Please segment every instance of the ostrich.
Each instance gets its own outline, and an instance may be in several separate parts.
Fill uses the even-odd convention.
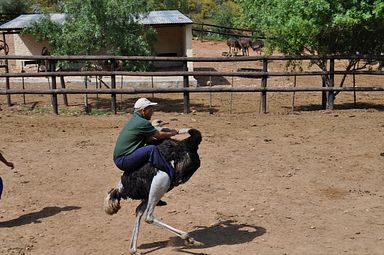
[[[187,129],[189,136],[183,140],[167,139],[160,142],[157,146],[166,158],[175,167],[175,176],[172,181],[166,172],[160,171],[153,167],[148,163],[136,171],[130,172],[124,172],[118,185],[109,192],[106,197],[104,203],[104,209],[107,214],[112,215],[118,212],[120,208],[120,200],[129,198],[142,201],[136,208],[136,218],[130,243],[130,254],[137,254],[137,244],[140,221],[144,213],[146,213],[145,220],[147,223],[152,224],[169,231],[183,239],[187,244],[194,245],[202,245],[200,243],[189,236],[187,232],[182,231],[166,224],[154,217],[153,213],[156,205],[164,194],[180,184],[184,183],[189,180],[194,173],[200,166],[200,159],[197,151],[202,139],[201,133],[196,129]]]
[[[228,39],[227,39],[226,43],[229,48],[229,56],[234,56],[236,55],[238,50],[241,49],[242,49],[239,43],[239,41],[235,38],[230,38]]]
[[[48,60],[38,60],[38,72],[47,72],[52,71]],[[41,55],[43,56],[47,56],[51,55],[47,47],[43,47],[41,51]]]
[[[259,49],[259,55],[261,55],[261,48],[265,47],[264,46],[264,41],[260,39],[256,39],[252,44],[252,47],[253,51],[258,51]]]
[[[254,52],[255,51],[260,50],[263,46],[264,48],[264,43],[262,40],[258,39],[256,41],[252,41],[252,39],[251,38],[241,37],[240,39],[239,37],[238,43],[239,43],[242,50],[243,56],[249,56],[249,48],[252,48]]]
[[[0,41],[0,53],[3,49],[4,51],[4,55],[8,55],[9,51],[9,47],[7,43],[5,41],[1,40]]]

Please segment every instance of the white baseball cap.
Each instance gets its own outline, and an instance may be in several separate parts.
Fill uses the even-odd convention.
[[[150,101],[146,98],[140,98],[135,102],[134,106],[134,110],[137,111],[144,109],[149,106],[157,105],[159,103],[152,102]]]

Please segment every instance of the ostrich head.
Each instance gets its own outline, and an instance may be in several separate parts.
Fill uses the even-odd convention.
[[[160,128],[170,123],[164,121],[160,119],[155,119],[150,123],[156,128]]]
[[[154,119],[151,123],[158,131],[162,131],[169,132],[170,130],[169,128],[165,127],[164,126],[170,123],[164,121],[160,119]]]
[[[251,46],[254,51],[258,50],[264,47],[264,42],[260,39],[258,39],[251,44],[253,46]]]

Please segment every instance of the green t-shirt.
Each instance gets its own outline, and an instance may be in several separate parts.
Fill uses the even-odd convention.
[[[137,149],[144,146],[148,137],[152,136],[156,131],[155,127],[153,127],[151,123],[137,112],[134,112],[133,116],[130,118],[121,131],[117,139],[113,155],[114,160],[115,159],[120,156],[127,155],[131,153]]]

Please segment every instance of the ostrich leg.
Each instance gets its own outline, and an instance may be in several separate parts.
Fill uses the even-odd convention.
[[[133,231],[130,244],[130,254],[135,255],[133,254],[137,254],[137,243],[139,230],[140,226],[140,222],[143,214],[147,205],[147,201],[142,201],[136,209],[136,217]]]
[[[161,228],[169,231],[178,236],[184,240],[191,245],[199,245],[201,244],[193,239],[194,238],[189,237],[188,233],[177,229],[160,221],[153,216],[154,209],[156,205],[163,195],[166,193],[170,186],[170,178],[166,173],[162,171],[158,171],[158,172],[152,181],[149,195],[148,204],[146,211],[146,216],[145,221],[150,224],[153,224]]]

